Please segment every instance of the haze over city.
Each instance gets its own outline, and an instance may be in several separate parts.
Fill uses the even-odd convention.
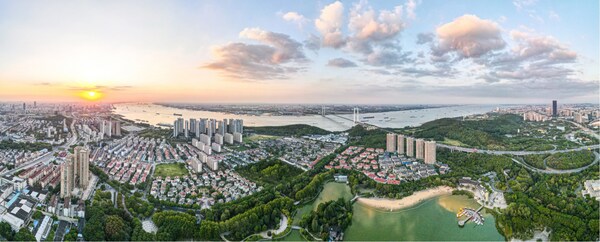
[[[280,103],[340,103],[391,104],[548,103],[548,99],[560,99],[561,103],[598,102],[599,48],[599,1],[416,1],[262,1],[258,4],[252,1],[92,1],[63,3],[26,1],[0,1],[0,101],[74,102],[82,100],[108,102]]]

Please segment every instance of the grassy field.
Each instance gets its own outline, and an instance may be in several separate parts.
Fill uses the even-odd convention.
[[[160,164],[156,166],[155,171],[155,176],[161,177],[165,177],[170,176],[170,177],[179,176],[183,176],[188,175],[188,171],[184,164],[182,163],[174,163],[172,164]]]
[[[266,135],[254,134],[256,135],[252,135],[246,138],[245,136],[244,141],[246,143],[250,142],[254,142],[262,140],[272,140],[280,138],[279,136],[267,135]]]
[[[454,146],[458,146],[467,147],[469,146],[457,140],[450,139],[445,137],[444,139],[445,140],[441,142],[444,144],[450,145]]]

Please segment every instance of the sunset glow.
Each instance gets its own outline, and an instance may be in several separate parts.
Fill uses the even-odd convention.
[[[507,1],[423,1],[411,0],[389,1],[267,1],[257,6],[253,1],[148,1],[88,1],[62,5],[49,2],[0,1],[0,54],[0,99],[7,100],[128,102],[133,101],[158,102],[269,103],[368,103],[372,104],[507,103],[545,103],[547,98],[558,98],[566,102],[596,102],[598,94],[599,59],[598,1],[582,1],[572,5],[569,1],[528,1],[526,6]]]
[[[78,95],[81,97],[85,100],[90,101],[97,101],[101,99],[103,95],[99,92],[94,90],[90,90],[88,91],[83,91]]]

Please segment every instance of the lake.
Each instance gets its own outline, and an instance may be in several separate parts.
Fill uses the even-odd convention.
[[[115,104],[114,113],[122,116],[127,119],[136,121],[140,120],[144,120],[153,126],[162,123],[172,124],[174,120],[180,117],[187,119],[192,118],[209,118],[222,119],[237,118],[244,119],[244,126],[280,126],[294,124],[305,124],[314,126],[331,131],[341,131],[346,130],[352,127],[352,114],[334,115],[275,116],[269,114],[265,114],[257,116],[249,115],[239,115],[217,112],[192,110],[175,108],[152,104],[127,103],[123,104]],[[361,114],[361,117],[373,116],[364,121],[381,127],[398,128],[402,128],[406,126],[417,126],[423,123],[446,117],[456,117],[468,115],[485,113],[493,110],[497,106],[491,105],[463,105],[447,107],[400,111],[377,113],[369,113]],[[181,114],[181,116],[175,116],[174,113]]]
[[[468,222],[462,229],[457,224],[456,213],[462,207],[468,207],[475,208],[479,207],[476,201],[465,196],[449,195],[443,195],[423,202],[411,208],[390,212],[376,209],[357,203],[353,205],[353,216],[352,225],[346,229],[344,240],[353,241],[377,240],[381,241],[400,240],[421,240],[488,241],[504,241],[504,237],[496,230],[494,216],[484,213],[485,220],[484,225],[477,225]],[[348,186],[341,183],[330,182],[325,185],[323,190],[314,202],[300,208],[294,219],[294,224],[298,224],[296,219],[300,219],[302,215],[316,208],[320,203],[340,198],[349,199],[353,197]],[[284,240],[297,240],[300,234],[296,232],[289,235]]]

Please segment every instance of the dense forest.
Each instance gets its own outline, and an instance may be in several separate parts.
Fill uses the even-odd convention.
[[[369,130],[365,129],[362,125],[357,125],[348,130],[350,141],[350,145],[361,146],[373,148],[385,148],[386,140],[385,136],[387,132],[379,129]]]
[[[11,149],[30,151],[38,151],[43,149],[47,149],[49,151],[53,150],[52,149],[52,145],[47,143],[41,142],[36,142],[32,143],[26,142],[15,142],[11,140],[2,140],[4,141],[0,141],[0,150]]]
[[[559,138],[556,140],[545,138],[539,138],[537,124],[531,124],[524,121],[521,116],[512,114],[491,114],[490,119],[480,120],[462,120],[458,118],[444,118],[425,123],[414,130],[414,136],[420,138],[434,139],[439,142],[443,141],[451,144],[482,149],[505,150],[549,150],[553,148],[553,144],[561,148],[569,148],[574,146],[575,144],[566,140],[558,133],[554,134]],[[527,136],[517,135],[527,130],[532,134]],[[559,132],[556,128],[553,132]]]
[[[344,231],[347,227],[351,225],[353,212],[352,203],[349,201],[345,201],[342,197],[337,200],[323,203],[318,205],[316,210],[304,215],[299,225],[304,228],[308,228],[310,232],[317,235],[323,240],[327,240],[330,229],[338,231]]]
[[[97,191],[94,196],[92,203],[86,207],[85,215],[86,225],[82,233],[86,241],[102,241],[104,240],[117,241],[131,240],[131,236],[133,218],[129,217],[122,208],[115,208],[112,202],[110,192]]]
[[[533,172],[511,161],[509,157],[474,153],[452,152],[441,149],[438,153],[438,160],[442,160],[450,165],[452,177],[468,176],[476,178],[488,171],[495,171],[498,175],[499,183],[508,185],[510,192],[504,193],[509,207],[496,215],[498,229],[508,238],[530,239],[533,235],[533,230],[551,229],[551,240],[598,240],[598,224],[599,204],[595,199],[582,197],[578,189],[585,180],[596,179],[599,175],[598,164],[580,173],[568,174],[543,174]],[[506,170],[507,176],[503,175]]]
[[[581,151],[572,152],[564,153],[559,153],[551,155],[547,158],[546,163],[548,167],[561,170],[578,168],[589,164],[593,161],[595,157],[592,151],[586,150]]]
[[[302,170],[296,167],[287,164],[275,158],[271,158],[266,160],[236,169],[239,174],[249,179],[259,183],[263,186],[269,184],[278,184],[285,180],[289,180],[298,175],[302,173]]]
[[[293,136],[298,137],[313,134],[320,134],[322,135],[332,133],[328,131],[314,126],[303,124],[294,124],[296,125],[276,126],[249,127],[246,128],[245,132],[265,135],[282,136]]]

